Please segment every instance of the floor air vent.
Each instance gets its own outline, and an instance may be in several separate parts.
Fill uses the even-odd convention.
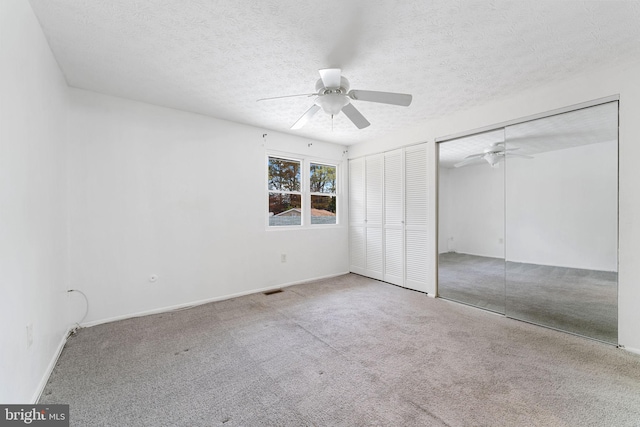
[[[283,292],[281,289],[274,289],[276,290],[272,290],[263,292],[264,295],[270,295]]]

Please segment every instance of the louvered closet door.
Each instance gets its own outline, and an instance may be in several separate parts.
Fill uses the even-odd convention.
[[[394,151],[385,153],[384,158],[384,269],[384,281],[398,285],[404,286],[404,214],[403,191],[403,150],[396,150]]]
[[[366,255],[365,202],[365,159],[356,159],[349,161],[349,228],[350,250],[350,271],[359,274],[366,275]]]
[[[366,255],[366,275],[376,279],[383,279],[384,264],[383,263],[383,235],[382,231],[383,211],[384,160],[383,154],[366,157],[365,164],[365,171],[366,217],[365,221],[366,237],[365,251]]]
[[[426,144],[405,148],[405,250],[406,257],[405,286],[420,291],[427,292],[428,281],[432,274],[431,264],[434,256],[435,240],[428,232],[429,216],[429,179],[427,157],[427,148]]]

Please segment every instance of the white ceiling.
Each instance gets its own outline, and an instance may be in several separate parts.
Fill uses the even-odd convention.
[[[539,85],[590,69],[640,60],[640,1],[473,1],[325,0],[321,1],[277,0],[29,0],[70,86],[203,114],[261,127],[344,144],[352,144],[391,135],[400,129]],[[307,97],[258,102],[257,98],[314,92],[319,68],[340,67],[354,89],[411,93],[414,97],[410,108],[353,101],[372,125],[360,131],[341,113],[331,129],[330,117],[320,111],[301,131],[288,130],[313,102]]]

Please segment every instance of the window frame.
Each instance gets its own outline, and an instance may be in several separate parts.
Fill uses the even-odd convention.
[[[304,163],[303,159],[291,156],[275,155],[268,154],[266,161],[266,178],[267,200],[267,227],[272,228],[294,228],[302,226],[304,223],[304,194],[305,182],[304,175]],[[300,197],[300,209],[301,213],[300,218],[300,224],[284,225],[271,225],[270,220],[271,216],[269,215],[270,199],[270,193],[280,194],[299,195]],[[299,180],[300,191],[282,190],[273,190],[269,188],[269,164],[271,158],[299,163],[299,167],[300,181]]]
[[[266,212],[263,213],[265,217],[265,227],[267,231],[288,230],[312,229],[321,228],[334,228],[342,226],[340,219],[341,211],[342,179],[342,161],[325,159],[275,151],[267,151],[265,157],[265,183],[263,188],[266,190],[265,195]],[[269,204],[269,193],[290,194],[301,194],[301,225],[270,225]],[[274,158],[293,161],[300,162],[301,172],[301,176],[300,181],[301,189],[300,193],[288,191],[274,190],[269,190],[269,162],[270,158]],[[330,196],[336,197],[336,220],[335,224],[311,224],[311,195]],[[336,178],[335,193],[321,193],[311,192],[310,172],[311,164],[335,167],[336,173]]]
[[[339,210],[338,187],[340,183],[338,169],[339,171],[338,165],[328,162],[309,160],[308,165],[307,171],[308,184],[306,188],[308,191],[309,219],[309,225],[314,227],[326,225],[331,226],[339,224],[338,215]],[[336,203],[336,209],[335,216],[336,220],[335,224],[313,224],[311,221],[311,214],[312,204],[311,202],[312,196],[316,196],[335,197]],[[311,180],[310,176],[311,172],[311,165],[327,166],[335,168],[335,176],[336,183],[334,188],[335,192],[333,193],[311,192]]]

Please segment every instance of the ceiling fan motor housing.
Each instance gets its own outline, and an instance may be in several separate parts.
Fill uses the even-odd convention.
[[[317,90],[320,96],[324,90],[327,89],[340,89],[341,92],[346,95],[348,92],[350,88],[350,86],[349,82],[345,77],[341,76],[340,79],[340,88],[325,87],[323,82],[322,79],[318,79],[316,83],[316,92]]]

